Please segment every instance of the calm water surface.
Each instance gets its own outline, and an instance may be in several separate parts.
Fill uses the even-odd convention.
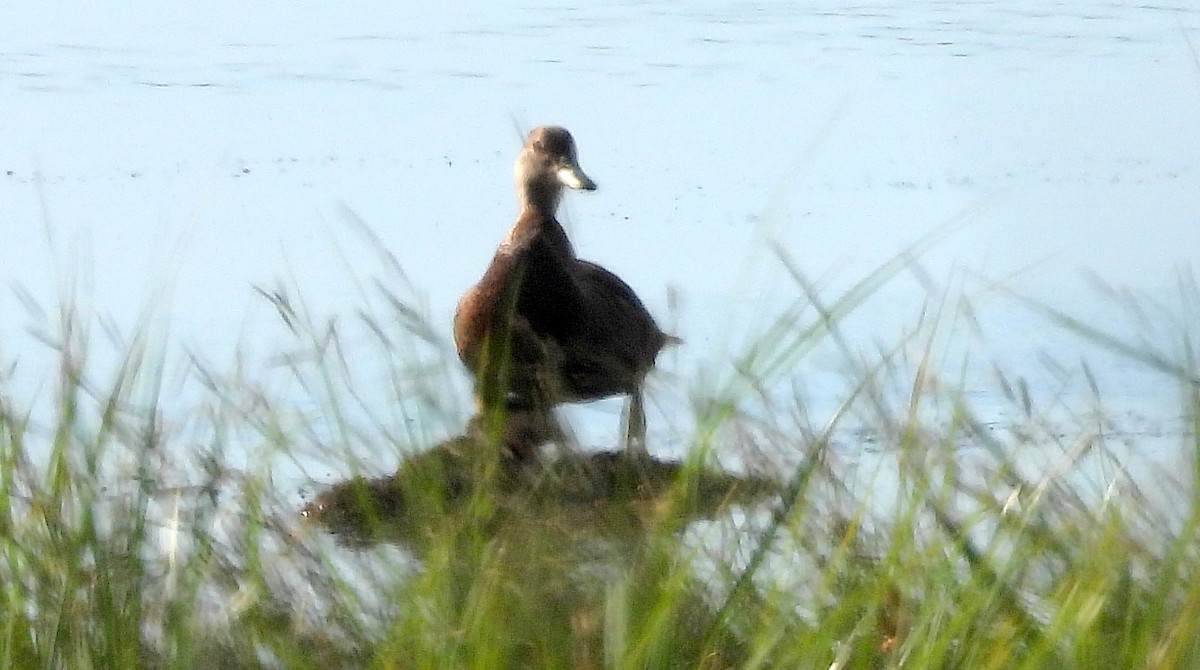
[[[520,127],[552,122],[571,128],[598,193],[568,196],[566,219],[580,253],[622,274],[688,344],[665,359],[651,420],[664,433],[687,401],[681,383],[704,371],[727,378],[735,351],[801,293],[770,250],[779,247],[830,298],[943,222],[962,218],[964,225],[922,257],[921,272],[905,272],[845,324],[854,346],[892,341],[946,290],[972,295],[988,336],[945,348],[942,361],[956,372],[969,352],[967,387],[985,410],[1005,412],[988,374],[990,360],[1037,380],[1035,397],[1052,401],[1087,389],[1078,361],[1087,356],[1108,399],[1142,431],[1176,431],[1170,380],[1092,350],[984,288],[990,279],[1077,312],[1100,326],[1124,327],[1113,312],[1089,297],[1082,271],[1167,299],[1177,274],[1200,248],[1200,63],[1200,13],[1193,3],[982,1],[926,3],[633,3],[586,6],[479,3],[454,13],[365,3],[219,2],[184,8],[134,1],[115,9],[86,9],[64,2],[4,5],[0,22],[0,226],[7,250],[2,278],[46,306],[76,276],[85,303],[129,332],[150,303],[154,325],[171,333],[173,345],[224,362],[237,347],[261,362],[291,343],[270,306],[250,289],[294,280],[312,313],[354,316],[375,277],[394,277],[347,221],[351,211],[374,230],[416,288],[410,294],[446,341],[455,300],[478,277],[515,213],[510,174]],[[46,398],[44,356],[25,328],[38,320],[13,291],[0,295],[2,354],[18,361],[15,385]],[[796,368],[818,416],[840,397],[846,357],[815,351]],[[603,403],[573,413],[587,443],[611,442],[616,405]]]

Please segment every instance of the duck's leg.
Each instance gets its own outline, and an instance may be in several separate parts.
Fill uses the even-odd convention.
[[[539,338],[522,322],[515,322],[514,355],[496,369],[504,375],[497,375],[483,391],[477,392],[476,402],[477,418],[471,421],[476,435],[488,436],[512,455],[522,458],[535,454],[541,446],[551,442],[565,450],[577,450],[577,439],[554,410],[562,401],[561,373],[558,368],[561,355],[555,347]]]
[[[502,370],[498,370],[498,361],[484,359],[485,363],[481,368],[477,376],[474,391],[474,415],[469,419],[466,429],[466,434],[483,443],[503,444],[504,426],[508,410],[505,400],[505,376]]]
[[[567,397],[563,385],[563,354],[560,347],[552,341],[537,337],[536,342],[539,354],[533,380],[531,384],[533,402],[543,417],[548,442],[552,442],[560,448],[569,451],[578,451],[578,441],[568,424],[560,419],[555,410]]]
[[[623,412],[624,434],[624,451],[628,456],[647,457],[648,453],[645,442],[646,424],[644,405],[644,396],[640,387],[630,395]]]
[[[536,384],[536,359],[531,359],[530,330],[524,320],[514,319],[507,327],[489,336],[484,342],[475,373],[475,414],[468,423],[467,434],[483,442],[501,447],[508,455],[523,458],[533,454],[544,440],[546,422],[541,421],[539,394],[533,388]]]
[[[535,455],[541,446],[551,443],[565,447],[574,446],[574,437],[560,420],[553,408],[536,401],[512,397],[502,407],[489,409],[477,401],[475,414],[468,423],[466,433],[479,441],[500,447],[509,456],[522,460]]]

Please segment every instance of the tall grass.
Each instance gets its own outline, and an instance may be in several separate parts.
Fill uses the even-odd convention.
[[[731,368],[727,383],[692,390],[695,431],[681,438],[702,466],[732,453],[743,467],[775,470],[782,493],[762,505],[730,509],[709,520],[686,523],[671,495],[639,508],[560,517],[546,504],[509,509],[494,490],[482,485],[466,506],[430,509],[418,543],[340,545],[297,513],[296,472],[382,475],[457,429],[464,417],[453,358],[412,298],[387,288],[404,285],[396,265],[385,280],[364,284],[360,310],[341,320],[310,315],[293,286],[259,289],[287,324],[281,352],[267,373],[236,357],[226,366],[192,361],[189,376],[199,393],[187,410],[168,410],[162,394],[170,349],[135,335],[109,366],[91,355],[95,337],[81,313],[67,305],[50,337],[58,367],[43,372],[54,393],[22,403],[11,387],[0,387],[0,585],[0,667],[90,668],[507,668],[1134,668],[1200,667],[1200,561],[1196,367],[1191,339],[1200,310],[1200,289],[1185,275],[1167,332],[1152,299],[1122,300],[1143,330],[1128,338],[1041,303],[1024,301],[1072,336],[1156,371],[1177,390],[1186,421],[1176,436],[1178,477],[1133,477],[1089,366],[1077,366],[1094,390],[1090,398],[1052,397],[1044,409],[1022,380],[997,369],[994,397],[1007,398],[1012,412],[1000,423],[973,406],[960,369],[940,370],[947,340],[977,337],[966,299],[947,291],[898,339],[868,354],[841,337],[840,323],[906,266],[899,258],[840,295],[822,296],[785,256],[797,301]],[[845,393],[830,413],[818,416],[802,393],[781,393],[822,346],[846,360]]]

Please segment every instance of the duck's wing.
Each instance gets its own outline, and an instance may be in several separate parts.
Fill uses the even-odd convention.
[[[650,316],[636,292],[623,280],[619,276],[598,264],[587,260],[575,259],[576,276],[581,285],[581,290],[587,294],[589,299],[610,304],[624,303],[626,310],[641,312],[649,319]]]
[[[586,303],[588,316],[594,332],[593,337],[614,339],[640,350],[652,350],[655,354],[663,345],[666,338],[654,319],[634,290],[616,274],[597,264],[587,261],[577,260],[576,280],[582,299]]]
[[[574,267],[574,276],[582,302],[579,321],[579,335],[563,345],[563,376],[578,398],[595,398],[634,392],[647,372],[653,367],[657,355],[668,339],[662,332],[649,312],[630,286],[609,270],[592,262],[577,260]]]

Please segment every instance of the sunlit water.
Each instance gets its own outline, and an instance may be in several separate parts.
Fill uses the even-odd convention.
[[[1079,363],[1085,357],[1124,428],[1173,445],[1180,434],[1174,381],[1086,346],[986,287],[992,280],[1124,333],[1127,325],[1087,290],[1081,270],[1168,301],[1177,272],[1200,248],[1200,64],[1200,12],[1190,3],[983,1],[927,3],[637,3],[576,6],[483,4],[450,11],[373,3],[214,3],[184,8],[132,1],[117,9],[85,9],[66,3],[6,3],[0,11],[0,226],[6,250],[2,276],[49,310],[74,277],[79,299],[129,333],[150,304],[150,325],[220,369],[239,346],[256,367],[295,344],[270,305],[251,289],[295,281],[311,313],[353,319],[374,277],[395,280],[347,220],[357,216],[376,232],[416,289],[395,289],[424,309],[445,343],[456,298],[478,278],[515,213],[510,171],[522,126],[564,124],[576,134],[583,166],[601,185],[596,194],[569,194],[564,217],[580,254],[618,271],[687,345],[665,356],[653,393],[652,430],[666,443],[683,422],[686,388],[701,371],[725,380],[746,339],[803,294],[770,249],[780,247],[828,299],[944,222],[963,223],[848,320],[842,329],[855,351],[897,341],[924,308],[965,290],[980,314],[986,339],[966,335],[937,353],[955,382],[998,424],[1011,411],[989,376],[990,362],[1030,380],[1038,403],[1091,395]],[[25,332],[41,319],[8,290],[0,299],[1,352],[17,364],[13,387],[48,399],[45,349]],[[817,424],[843,396],[848,362],[832,345],[800,359],[779,387],[803,386]],[[616,404],[603,403],[571,413],[585,444],[612,444],[617,422]],[[349,356],[370,379],[375,363],[367,346]],[[465,379],[451,381],[467,407]],[[669,306],[669,287],[680,295],[678,310]]]

